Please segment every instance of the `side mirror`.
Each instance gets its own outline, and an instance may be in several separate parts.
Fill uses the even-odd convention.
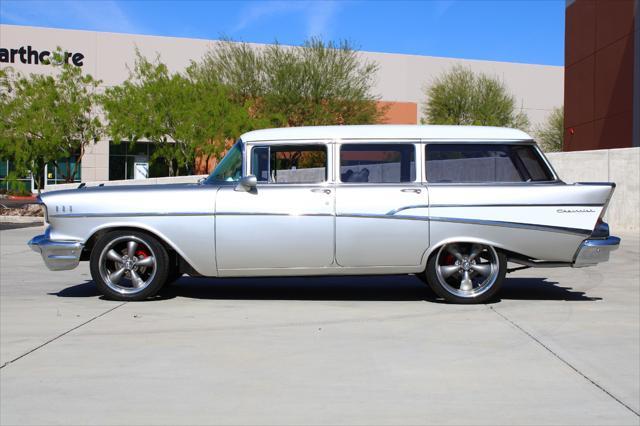
[[[242,177],[236,186],[235,191],[255,192],[257,185],[257,180],[256,176],[252,175],[247,175],[249,176]]]

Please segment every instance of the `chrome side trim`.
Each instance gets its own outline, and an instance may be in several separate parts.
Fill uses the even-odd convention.
[[[517,204],[433,204],[429,206],[435,208],[458,207],[602,207],[604,204],[598,204],[580,203],[582,204],[572,203],[561,204],[553,203],[521,203]]]
[[[402,215],[396,216],[388,214],[371,214],[349,213],[342,214],[337,214],[336,217],[362,218],[382,219],[405,220],[418,220],[425,221],[429,220],[429,216],[422,216]]]
[[[588,204],[590,203],[574,204],[536,203],[521,203],[517,204],[442,204],[420,205],[414,205],[406,206],[389,211],[387,214],[393,215],[405,210],[420,208],[444,208],[485,207],[603,207],[603,204]]]
[[[447,217],[429,216],[399,215],[395,214],[404,210],[415,208],[426,208],[430,206],[426,205],[415,205],[393,210],[385,214],[343,213],[334,214],[330,213],[289,213],[245,212],[220,212],[216,213],[202,212],[191,212],[179,213],[175,212],[165,213],[115,213],[111,214],[101,213],[75,213],[50,215],[50,217],[63,218],[91,218],[114,217],[160,217],[183,216],[282,216],[341,217],[383,219],[406,220],[431,220],[431,221],[506,227],[565,233],[569,234],[590,236],[592,230],[533,224],[514,222]]]
[[[49,217],[64,218],[91,218],[114,217],[141,217],[164,216],[213,216],[214,212],[157,212],[135,213],[132,212],[128,213],[79,213],[57,214],[50,214]]]
[[[283,213],[261,212],[217,212],[214,216],[308,216],[331,217],[335,215],[331,213]]]
[[[420,208],[429,208],[429,205],[408,205],[410,206],[405,206],[400,208],[394,209],[386,213],[388,215],[394,215],[398,213],[399,212],[406,210]]]
[[[563,233],[575,235],[582,235],[587,236],[591,234],[591,230],[563,227],[548,225],[543,225],[502,221],[496,221],[476,219],[441,217],[430,216],[429,219],[432,221],[482,225],[514,228]]]

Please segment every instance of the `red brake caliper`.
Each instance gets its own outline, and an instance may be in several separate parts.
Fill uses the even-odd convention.
[[[452,254],[448,253],[447,252],[443,258],[443,265],[451,265],[455,264],[455,258]]]
[[[145,258],[150,256],[150,253],[147,251],[143,249],[139,249],[135,252],[135,256],[138,257],[139,260],[141,260]]]

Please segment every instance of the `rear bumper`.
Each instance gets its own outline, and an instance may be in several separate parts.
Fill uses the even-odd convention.
[[[606,238],[596,239],[588,239],[582,242],[577,251],[572,266],[575,267],[583,267],[595,265],[599,263],[608,261],[610,256],[610,252],[618,249],[621,239],[612,235]]]
[[[31,239],[28,243],[29,247],[34,251],[41,254],[47,268],[53,271],[70,270],[78,266],[84,244],[77,241],[54,241],[49,238],[49,233],[47,229],[43,235],[39,235]]]

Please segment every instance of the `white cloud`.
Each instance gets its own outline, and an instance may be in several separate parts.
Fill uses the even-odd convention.
[[[330,37],[332,20],[338,9],[338,4],[333,1],[319,1],[311,4],[307,13],[307,36],[323,36],[327,38]]]
[[[336,1],[259,1],[250,3],[242,12],[241,18],[231,31],[234,34],[240,32],[250,26],[258,24],[261,21],[269,19],[275,16],[290,14],[295,15],[305,23],[307,36],[320,36],[329,37],[331,34],[331,28],[332,20],[339,8],[339,3]]]

